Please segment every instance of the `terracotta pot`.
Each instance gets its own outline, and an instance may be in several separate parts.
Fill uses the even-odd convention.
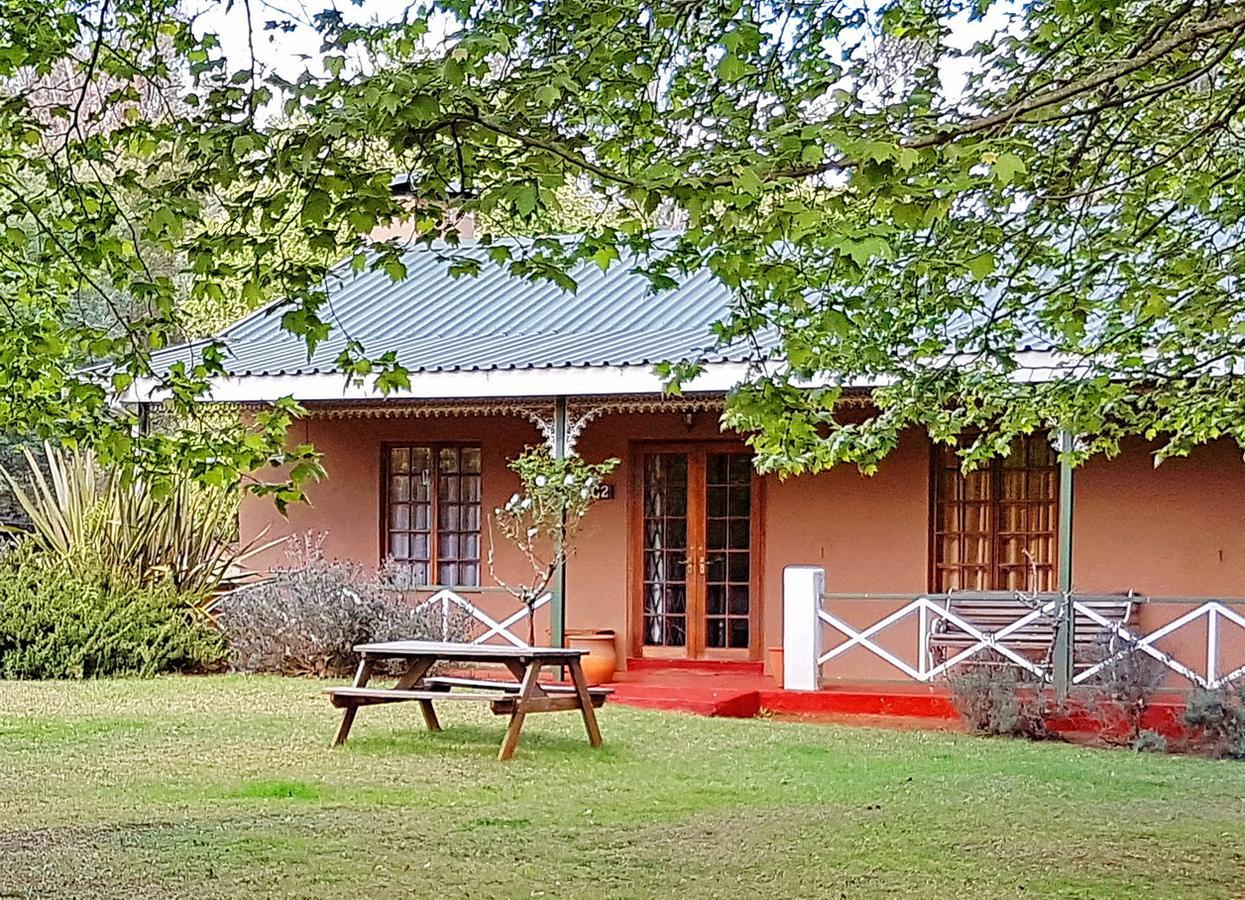
[[[566,645],[576,649],[584,649],[590,651],[582,659],[582,666],[587,682],[591,685],[600,685],[611,681],[616,673],[618,660],[615,645],[615,632],[611,630],[566,630]]]
[[[780,689],[783,685],[783,674],[784,656],[783,647],[778,646],[768,648],[768,652],[771,676],[775,681]]]

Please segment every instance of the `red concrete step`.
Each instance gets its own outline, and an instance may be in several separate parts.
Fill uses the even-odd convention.
[[[759,692],[759,706],[777,714],[820,715],[889,716],[911,718],[956,719],[958,715],[949,695],[941,692],[922,693],[868,688],[854,690],[835,688],[809,692],[800,692],[780,690]]]
[[[754,689],[723,689],[695,686],[633,682],[617,682],[610,685],[614,690],[611,702],[634,707],[672,711],[679,711],[708,716],[750,718],[756,715],[760,708],[758,692]]]
[[[615,696],[611,698],[613,703],[638,708],[664,711],[679,712],[710,717],[717,716],[717,704],[711,701],[688,700],[639,696]]]
[[[629,657],[625,663],[628,672],[678,670],[693,670],[707,673],[753,675],[763,675],[764,665],[762,661],[734,660],[674,659],[662,658]]]
[[[616,690],[611,702],[652,709],[677,710],[703,715],[730,717],[753,717],[763,709],[780,715],[845,717],[897,717],[933,720],[956,720],[956,713],[947,691],[914,684],[832,684],[813,692],[783,691],[772,679],[763,675],[760,662],[650,659],[631,658],[626,671],[619,673],[611,686]]]

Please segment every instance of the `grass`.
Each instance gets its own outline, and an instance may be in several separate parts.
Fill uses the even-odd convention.
[[[568,713],[530,718],[515,761],[495,762],[503,722],[467,703],[445,708],[442,735],[424,733],[417,709],[403,705],[362,709],[348,748],[328,748],[337,718],[313,681],[233,677],[0,685],[0,896],[369,897],[404,893],[444,897],[896,897],[1238,897],[1245,874],[1245,765],[924,732],[898,732],[785,722],[705,719],[607,706],[601,713],[607,746],[595,753],[584,744],[579,720]]]

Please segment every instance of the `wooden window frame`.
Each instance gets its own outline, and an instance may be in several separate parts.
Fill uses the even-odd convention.
[[[429,492],[429,552],[427,560],[429,583],[418,587],[476,590],[483,585],[484,497],[484,456],[481,441],[439,441],[429,442],[396,440],[381,442],[380,483],[379,553],[381,562],[391,557],[390,549],[391,483],[391,467],[392,449],[428,449],[433,477]],[[461,464],[461,450],[474,449],[480,453],[479,494],[480,520],[475,531],[477,551],[475,558],[461,556],[445,560],[441,559],[440,492],[440,480],[439,455],[444,448],[459,451]],[[477,576],[477,584],[440,584],[440,567],[443,562],[454,562],[460,570],[463,564],[475,564]],[[458,534],[472,534],[460,528]],[[432,580],[434,573],[438,579]]]
[[[1051,548],[1050,558],[1039,564],[1051,583],[1047,585],[1027,585],[1026,589],[1052,590],[1058,574],[1059,556],[1058,533],[1061,473],[1057,455],[1049,466],[1034,467],[1028,464],[1026,445],[1026,473],[1043,469],[1053,475],[1050,497],[1037,499],[1027,495],[1022,502],[1029,506],[1049,502],[1051,509],[1049,531],[1004,532],[1001,526],[1001,509],[1008,501],[1004,500],[1002,487],[1006,465],[1003,456],[989,460],[990,497],[988,501],[989,527],[986,532],[973,532],[989,535],[990,559],[987,567],[988,583],[985,588],[961,587],[955,590],[1009,590],[1003,577],[1006,570],[1018,567],[1002,562],[1002,543],[1005,538],[1019,534],[1046,537]],[[941,505],[939,493],[940,476],[945,469],[943,447],[930,441],[929,467],[928,588],[931,593],[944,593],[939,577],[941,570],[983,568],[967,565],[962,561],[957,564],[940,564],[941,539],[948,533],[941,530]],[[1039,440],[1049,443],[1046,434],[1022,436],[1021,441]],[[960,533],[965,534],[962,522]]]

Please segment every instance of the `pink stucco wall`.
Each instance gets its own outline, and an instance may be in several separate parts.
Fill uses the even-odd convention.
[[[312,533],[323,538],[323,549],[330,557],[357,561],[372,568],[382,561],[382,446],[387,442],[433,443],[438,442],[477,442],[482,452],[482,509],[487,512],[502,504],[519,486],[518,478],[507,469],[507,461],[527,446],[542,441],[535,427],[523,419],[505,416],[466,418],[308,418],[296,424],[291,435],[292,441],[312,443],[321,454],[327,478],[308,487],[308,503],[291,506],[284,518],[269,501],[253,498],[244,499],[240,514],[240,533],[244,540],[267,529],[266,539],[284,534]],[[520,558],[503,546],[498,548],[498,572],[518,578],[524,574]],[[273,548],[260,563],[274,565],[281,561],[281,548]]]
[[[1133,588],[1145,594],[1245,596],[1245,467],[1236,448],[1226,443],[1200,449],[1189,459],[1170,460],[1155,469],[1147,447],[1135,442],[1116,460],[1093,460],[1077,472],[1074,541],[1074,582],[1080,591],[1105,592]],[[914,431],[870,478],[847,466],[822,474],[786,479],[763,477],[760,607],[764,633],[756,653],[781,641],[781,577],[787,564],[817,564],[827,568],[827,589],[834,592],[920,592],[928,589],[929,444]],[[481,444],[484,462],[483,491],[485,512],[502,503],[517,488],[517,479],[506,468],[506,460],[540,439],[535,427],[518,417],[493,416],[470,418],[310,418],[298,424],[292,439],[313,442],[323,454],[328,479],[309,488],[310,505],[293,508],[284,520],[265,499],[246,499],[241,512],[242,536],[323,531],[327,553],[373,566],[380,561],[380,490],[382,441],[469,441]],[[612,628],[620,634],[620,651],[634,652],[625,639],[635,603],[629,598],[628,557],[633,445],[640,441],[733,440],[720,434],[714,414],[699,413],[690,426],[677,414],[607,416],[588,425],[578,449],[590,461],[615,456],[623,462],[613,478],[617,496],[596,506],[582,532],[568,574],[568,627]],[[522,577],[519,559],[499,548],[498,565],[504,576]]]
[[[1239,448],[1226,441],[1198,449],[1191,457],[1168,459],[1155,468],[1150,448],[1136,440],[1117,459],[1094,459],[1077,471],[1074,534],[1074,587],[1089,591],[1110,591],[1132,588],[1142,593],[1158,595],[1245,596],[1245,468]]]

